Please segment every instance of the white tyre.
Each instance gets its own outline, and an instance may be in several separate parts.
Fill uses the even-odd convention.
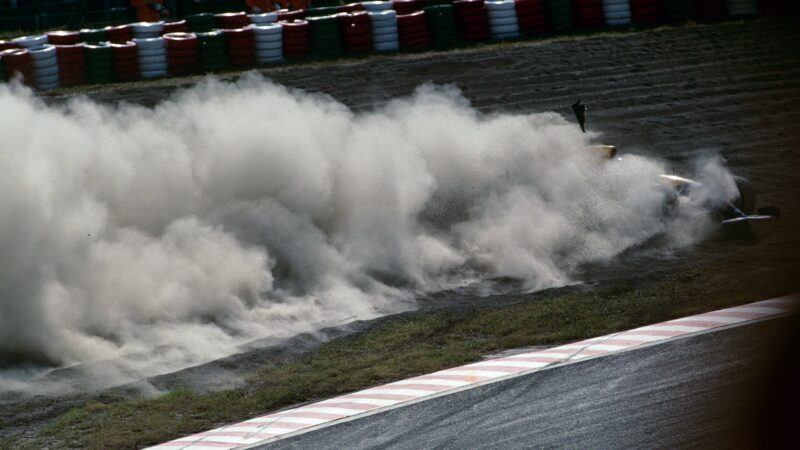
[[[57,65],[50,66],[41,68],[34,68],[34,73],[35,77],[46,77],[55,75],[57,76],[59,72],[59,69]]]
[[[12,41],[17,44],[21,47],[28,49],[33,49],[41,47],[47,43],[47,36],[43,35],[33,35],[29,36],[24,36],[13,39]]]
[[[512,1],[486,1],[485,4],[487,11],[500,11],[515,10],[515,3]]]
[[[509,18],[505,18],[494,20],[496,19],[490,19],[489,24],[493,27],[505,26],[510,25],[517,25],[518,21],[516,17],[513,17]]]
[[[361,4],[364,10],[371,12],[376,11],[383,11],[392,9],[392,2],[374,1],[370,1],[368,2],[362,2]]]
[[[254,14],[248,15],[249,19],[254,24],[266,24],[273,23],[277,21],[277,13],[273,12],[268,13]]]
[[[490,11],[488,14],[489,19],[500,18],[514,17],[514,18],[518,17],[515,10],[504,10],[502,11]]]
[[[138,38],[134,38],[132,42],[136,43],[140,50],[144,50],[165,49],[165,44],[164,39],[159,37],[160,38],[148,38],[142,39]]]
[[[158,22],[140,22],[131,24],[131,27],[134,34],[145,33],[161,33],[164,29],[164,24],[163,20]]]
[[[490,28],[492,35],[500,34],[513,33],[519,33],[519,29],[518,25],[514,24],[515,25],[507,25],[495,27]]]
[[[257,52],[260,51],[272,50],[277,49],[282,49],[283,46],[281,41],[277,41],[279,42],[261,43],[256,43],[255,47]]]

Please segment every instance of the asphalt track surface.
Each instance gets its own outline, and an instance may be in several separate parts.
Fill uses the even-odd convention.
[[[486,448],[501,449],[546,448],[727,448],[781,447],[787,431],[785,419],[797,413],[797,316],[768,320],[677,339],[625,352],[565,365],[350,421],[253,448],[264,449],[357,449]]]

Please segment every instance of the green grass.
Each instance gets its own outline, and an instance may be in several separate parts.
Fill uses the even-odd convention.
[[[694,275],[690,271],[675,279],[642,289],[622,285],[609,287],[596,292],[572,293],[535,301],[521,295],[518,303],[499,308],[470,308],[464,311],[440,312],[426,315],[416,314],[385,322],[367,332],[332,340],[295,362],[283,366],[267,368],[253,374],[246,388],[203,394],[179,389],[154,399],[128,400],[105,403],[93,402],[65,413],[50,424],[31,446],[54,445],[58,447],[98,449],[121,449],[142,447],[272,411],[283,407],[316,400],[419,374],[455,366],[477,360],[483,355],[510,348],[559,344],[712,309],[743,301],[733,295],[706,296],[701,302],[691,294]]]

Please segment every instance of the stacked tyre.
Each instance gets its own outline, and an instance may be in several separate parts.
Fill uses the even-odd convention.
[[[181,21],[168,22],[164,23],[164,27],[162,31],[162,36],[166,34],[173,33],[187,33],[191,31],[188,26],[187,20],[179,20]]]
[[[631,23],[631,13],[629,0],[603,0],[602,4],[603,12],[603,17],[606,24],[611,25],[627,25]]]
[[[399,40],[397,20],[397,15],[395,11],[391,9],[368,11],[370,17],[372,34],[373,49],[378,52],[391,52],[399,50]]]
[[[572,0],[547,0],[546,9],[548,12],[548,19],[551,29],[555,31],[563,31],[570,30],[574,28],[572,9]]]
[[[630,0],[631,19],[635,24],[650,25],[654,25],[662,22],[660,0]]]
[[[77,44],[81,42],[81,38],[79,32],[69,31],[52,31],[46,33],[48,43],[54,45],[73,45]]]
[[[518,38],[520,33],[514,0],[494,0],[485,2],[487,10],[491,34],[492,39],[498,40]]]
[[[425,14],[422,10],[408,14],[397,15],[398,36],[400,48],[404,50],[420,50],[429,48],[431,45],[431,39]]]
[[[323,57],[336,57],[341,55],[343,51],[342,42],[342,38],[339,25],[338,17],[331,15],[326,16],[310,17],[306,19],[309,24],[313,52],[317,55]]]
[[[515,6],[519,28],[521,33],[528,34],[539,34],[546,33],[548,29],[544,0],[515,0]]]
[[[455,0],[453,3],[458,31],[460,39],[466,41],[484,41],[488,39],[490,34],[488,15],[484,0]]]
[[[603,0],[575,0],[575,4],[574,19],[577,27],[584,28],[600,27],[604,25],[603,8]]]
[[[55,46],[47,44],[37,48],[28,49],[34,61],[34,69],[35,83],[38,90],[48,90],[53,89],[59,86],[59,66]]]
[[[349,3],[351,4],[342,5],[337,7],[337,13],[351,13],[365,11],[361,3]]]
[[[326,6],[320,7],[308,8],[304,9],[304,18],[328,16],[337,14],[340,12],[336,6]]]
[[[114,81],[113,60],[112,50],[109,43],[100,43],[96,44],[83,44],[85,64],[86,78],[87,83],[92,84],[108,83]]]
[[[139,22],[131,25],[133,33],[133,38],[136,40],[141,40],[159,38],[163,32],[164,28],[164,22]]]
[[[164,77],[168,75],[168,66],[166,44],[163,38],[159,37],[149,38],[144,39],[134,38],[133,42],[138,46],[138,60],[141,78],[153,78]]]
[[[86,43],[95,44],[108,41],[107,33],[105,29],[81,29],[79,32],[81,42]]]
[[[163,34],[163,38],[167,53],[168,71],[171,76],[178,76],[187,75],[195,72],[199,64],[198,45],[198,41],[195,33],[177,32]]]
[[[72,45],[56,45],[56,55],[59,68],[59,84],[66,87],[79,85],[86,83],[86,71],[84,50],[82,44],[76,44]]]
[[[290,11],[286,9],[277,11],[278,17],[277,16],[278,21],[291,22],[297,20],[305,20],[305,15],[304,10],[296,10]]]
[[[233,29],[224,29],[225,43],[228,59],[228,63],[233,67],[239,68],[252,67],[255,63],[255,43],[253,26],[247,26],[243,28]]]
[[[55,49],[52,45],[47,44],[48,38],[44,35],[18,37],[12,41],[17,45],[29,51],[28,56],[32,62],[33,74],[33,80],[26,79],[26,81],[34,81],[34,85],[40,90],[52,89],[58,86],[58,64]],[[19,60],[24,60],[27,58],[21,55]]]
[[[21,48],[11,48],[0,51],[0,59],[2,59],[5,67],[5,72],[6,78],[10,80],[20,76],[22,82],[30,86],[34,84],[34,70],[33,59],[27,49]]]
[[[716,21],[724,19],[727,14],[727,9],[726,0],[696,0],[696,15],[698,20],[705,21]]]
[[[664,3],[666,15],[667,19],[672,22],[683,22],[694,19],[695,15],[694,10],[694,0],[670,0]]]
[[[387,1],[369,1],[365,2],[361,2],[361,6],[365,11],[370,12],[376,12],[388,10],[392,9],[392,3]]]
[[[309,25],[306,20],[294,20],[290,21],[278,21],[282,25],[283,37],[283,54],[285,58],[295,59],[305,57],[310,51],[310,43]]]
[[[394,9],[398,16],[406,15],[414,13],[422,10],[423,5],[420,0],[392,0],[392,9]]]
[[[203,13],[186,16],[185,18],[189,30],[196,33],[207,32],[214,30],[216,26],[216,21],[214,15],[210,13]]]
[[[457,44],[458,40],[454,11],[452,5],[434,5],[423,8],[428,22],[428,29],[434,46],[441,48],[451,47]]]
[[[133,28],[129,25],[122,25],[118,26],[109,26],[105,28],[106,33],[108,41],[112,43],[116,43],[121,44],[129,42],[133,39]]]
[[[211,31],[207,32],[196,33],[198,40],[199,60],[200,68],[204,73],[215,72],[223,70],[227,67],[226,49],[224,35],[222,31]]]
[[[242,12],[236,13],[226,13],[216,14],[215,16],[216,25],[223,30],[228,30],[241,29],[250,25],[250,21],[246,14]]]
[[[139,65],[139,50],[137,45],[131,41],[125,42],[112,42],[110,46],[112,50],[113,70],[116,81],[133,81],[139,79],[141,71]]]
[[[371,21],[369,14],[363,10],[349,13],[340,13],[338,17],[343,40],[344,47],[347,52],[358,53],[365,53],[371,51],[373,44],[372,40]]]
[[[275,23],[263,23],[265,24],[254,25],[253,29],[255,38],[256,63],[260,64],[273,63],[283,60],[283,52],[282,25]]]
[[[727,7],[729,15],[733,17],[750,16],[755,16],[758,12],[758,8],[755,0],[727,0]]]
[[[261,25],[272,24],[277,22],[277,13],[273,12],[257,14],[252,14],[248,16],[248,20],[255,25]]]

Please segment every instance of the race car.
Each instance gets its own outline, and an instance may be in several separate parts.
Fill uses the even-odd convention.
[[[766,234],[766,230],[772,226],[776,220],[780,219],[780,209],[773,206],[757,208],[755,191],[747,180],[741,177],[735,177],[738,196],[732,200],[725,199],[718,193],[712,191],[700,181],[693,180],[676,175],[661,174],[659,183],[669,189],[671,194],[667,196],[668,200],[666,205],[667,211],[679,202],[680,197],[686,197],[703,198],[705,207],[719,223],[721,232],[726,237],[750,241],[756,241]],[[598,155],[605,159],[610,160],[616,159],[618,153],[616,147],[612,145],[592,145],[586,149]],[[586,114],[586,108],[579,99],[572,107],[582,131],[585,132]]]

